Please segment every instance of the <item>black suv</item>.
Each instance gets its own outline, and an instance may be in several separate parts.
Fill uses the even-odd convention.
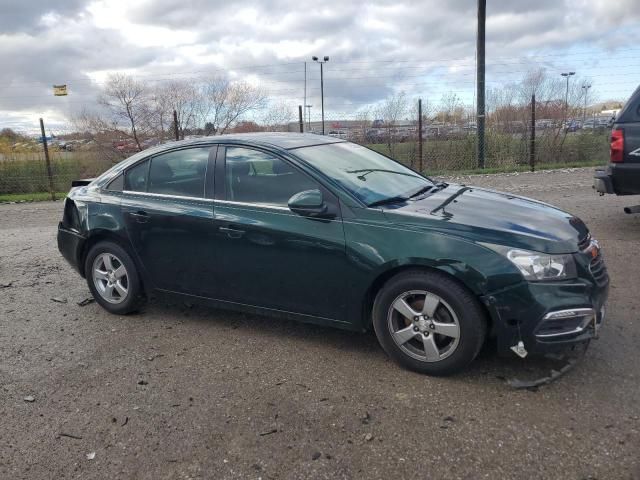
[[[597,169],[594,178],[594,187],[601,195],[605,194],[629,195],[640,194],[640,87],[638,87],[618,115],[613,124],[610,147],[610,162],[606,169]],[[625,213],[640,213],[640,205],[625,208]]]

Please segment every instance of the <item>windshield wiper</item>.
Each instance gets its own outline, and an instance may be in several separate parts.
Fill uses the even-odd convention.
[[[449,185],[443,182],[440,182],[433,185],[429,185],[422,187],[412,194],[408,196],[410,197],[408,198],[413,198],[418,196],[422,194],[433,190],[434,191],[440,190],[447,187]]]
[[[420,188],[415,192],[410,195],[409,194],[409,198],[413,198],[418,196],[431,190],[431,189],[435,187],[432,185],[428,185]]]
[[[396,203],[404,202],[409,199],[408,198],[403,196],[392,196],[394,197],[390,197],[376,201],[373,202],[367,205],[368,207],[372,207]]]
[[[417,178],[415,175],[408,173],[391,170],[384,169],[368,168],[369,169],[347,170],[346,169],[346,173],[359,173],[362,175],[358,175],[357,178],[363,181],[366,181],[366,175],[375,172],[379,172],[390,173],[400,175],[408,176]]]

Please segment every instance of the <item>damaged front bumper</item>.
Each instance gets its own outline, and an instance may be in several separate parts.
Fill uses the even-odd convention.
[[[608,278],[599,284],[588,279],[579,278],[560,282],[523,282],[482,298],[492,318],[492,330],[497,339],[499,353],[505,355],[516,353],[523,358],[528,354],[543,354],[561,351],[596,338],[605,317],[605,306],[608,295],[609,285]]]

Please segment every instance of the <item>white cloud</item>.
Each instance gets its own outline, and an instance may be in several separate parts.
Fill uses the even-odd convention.
[[[68,83],[73,91],[68,101],[72,108],[93,103],[101,81],[112,71],[130,72],[152,80],[210,74],[226,70],[232,78],[248,78],[274,95],[300,103],[303,92],[303,63],[315,55],[332,57],[326,68],[326,105],[337,114],[352,112],[368,102],[376,102],[393,91],[404,90],[411,96],[428,95],[435,99],[450,89],[469,101],[473,96],[475,37],[475,3],[464,0],[418,0],[362,2],[354,0],[327,0],[321,3],[295,0],[244,0],[241,4],[220,0],[59,0],[55,2],[36,0],[4,8],[0,24],[0,117],[15,123],[21,116],[28,122],[41,113],[63,115],[59,100],[49,95],[52,83]],[[629,49],[640,40],[640,11],[637,0],[539,0],[535,2],[496,0],[489,2],[487,26],[488,82],[507,82],[535,64],[559,69],[567,65],[585,70],[612,92],[626,92],[635,79],[632,75],[617,77],[614,69],[602,70],[608,59],[603,50]],[[318,66],[308,65],[308,92],[311,103],[318,103]],[[640,50],[626,55],[640,61]],[[571,55],[575,52],[593,51],[593,55]]]

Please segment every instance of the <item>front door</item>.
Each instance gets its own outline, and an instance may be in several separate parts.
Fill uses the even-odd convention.
[[[205,146],[182,149],[157,155],[128,169],[125,173],[125,184],[121,204],[129,236],[135,251],[147,275],[156,288],[176,292],[208,296],[212,285],[216,280],[213,265],[213,252],[209,249],[215,233],[213,225],[213,191],[208,186],[213,186],[213,167],[216,147]],[[210,150],[214,152],[209,160]]]
[[[344,275],[346,260],[344,233],[337,200],[308,175],[284,159],[270,152],[237,146],[221,147],[218,156],[215,211],[216,239],[217,265],[221,280],[218,286],[217,297],[222,300],[344,321],[346,309],[346,283]],[[320,188],[328,205],[335,215],[332,219],[315,219],[294,214],[287,206],[288,199],[297,192]]]

